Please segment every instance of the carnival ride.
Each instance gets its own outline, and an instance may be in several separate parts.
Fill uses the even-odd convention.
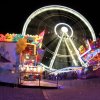
[[[100,49],[98,48],[94,50],[92,48],[90,40],[94,43],[96,41],[96,37],[93,29],[89,22],[88,22],[86,18],[76,11],[70,8],[58,5],[49,5],[51,6],[46,6],[39,9],[33,12],[28,18],[25,23],[23,27],[22,34],[12,34],[12,35],[7,33],[5,36],[1,34],[0,37],[1,40],[0,41],[12,41],[17,42],[17,52],[22,52],[24,51],[30,53],[28,54],[32,53],[32,50],[25,50],[26,46],[26,44],[34,45],[34,54],[33,60],[37,60],[38,66],[42,66],[46,70],[50,72],[54,71],[67,71],[70,69],[75,69],[75,67],[88,67],[90,63],[91,60],[99,53]],[[35,65],[36,67],[36,62]],[[23,47],[22,45],[23,43]]]
[[[37,82],[38,79],[39,84],[40,86],[40,79],[43,78],[43,73],[48,72],[50,74],[46,76],[52,75],[50,76],[54,75],[55,79],[58,83],[58,75],[65,73],[66,77],[69,72],[75,73],[80,74],[84,68],[86,72],[89,67],[90,69],[92,64],[92,66],[94,71],[98,69],[100,69],[100,40],[99,43],[96,39],[95,33],[92,27],[85,17],[76,11],[70,8],[58,5],[49,5],[51,6],[46,6],[39,9],[33,12],[28,18],[25,23],[23,27],[22,34],[10,34],[8,33],[4,35],[5,34],[0,34],[0,42],[3,43],[3,42],[7,43],[12,42],[16,43],[16,47],[14,44],[14,47],[13,51],[15,52],[14,55],[17,53],[16,58],[19,54],[19,58],[16,59],[20,61],[15,61],[14,65],[18,65],[18,74],[18,84],[25,84],[29,85],[30,83],[29,84],[30,80],[33,86],[33,84],[37,85],[33,82]],[[5,46],[0,45],[1,50],[0,53],[1,59],[3,54],[4,56],[4,52],[2,48]],[[46,83],[47,86],[48,82],[47,81],[42,84]],[[96,46],[96,41],[97,43],[98,46]],[[8,51],[11,51],[11,47],[10,50]]]
[[[37,35],[42,31],[44,30],[45,32],[43,38],[42,47],[40,47],[44,50],[44,54],[41,61],[40,65],[42,65],[46,70],[50,71],[59,70],[64,68],[65,70],[68,69],[69,66],[79,66],[88,67],[88,63],[81,58],[88,53],[91,49],[89,42],[89,40],[96,41],[96,38],[95,33],[92,27],[85,17],[83,16],[78,12],[70,8],[64,6],[56,5],[49,5],[51,6],[46,6],[39,9],[33,12],[27,19],[23,27],[22,34],[23,35],[29,34],[33,35]]]

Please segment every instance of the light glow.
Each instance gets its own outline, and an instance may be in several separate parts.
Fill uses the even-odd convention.
[[[56,35],[60,38],[62,37],[58,35],[57,30],[58,25],[59,26],[64,26],[61,28],[62,34],[63,32],[68,36],[66,37],[72,37],[73,35],[73,30],[70,25],[69,25],[65,23],[60,23],[56,24],[56,26],[54,27],[54,31]],[[69,36],[67,32],[68,32],[68,27],[71,31],[71,32],[70,36]],[[65,26],[66,26],[66,27],[65,28]]]
[[[22,31],[22,35],[25,35],[26,34],[26,30],[29,24],[34,17],[35,19],[35,17],[43,12],[49,11],[58,10],[68,12],[74,15],[79,18],[79,19],[83,21],[83,23],[85,23],[88,28],[89,29],[93,39],[93,41],[96,41],[96,38],[95,33],[91,25],[85,17],[78,12],[68,7],[59,5],[49,5],[51,6],[46,6],[42,7],[39,9],[38,9],[35,11],[29,16],[24,24]]]
[[[67,27],[63,27],[61,28],[62,32],[67,33],[68,32],[68,28]]]

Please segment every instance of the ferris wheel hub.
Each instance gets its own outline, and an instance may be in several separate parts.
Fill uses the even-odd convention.
[[[73,30],[70,25],[69,25],[65,23],[60,23],[56,24],[56,26],[54,27],[54,31],[56,35],[60,38],[61,38],[62,34],[62,33],[66,33],[64,34],[68,37],[72,37],[73,35]]]
[[[67,33],[68,32],[68,28],[64,26],[61,28],[61,30],[63,33]]]

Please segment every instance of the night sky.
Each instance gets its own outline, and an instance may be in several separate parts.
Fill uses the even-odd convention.
[[[100,24],[99,26],[100,21],[99,6],[99,0],[98,1],[96,0],[95,1],[91,0],[63,0],[65,1],[61,0],[32,0],[34,1],[25,0],[21,1],[21,2],[13,0],[13,2],[11,2],[8,0],[4,1],[6,2],[0,2],[0,33],[8,33],[6,32],[13,33],[21,33],[22,31],[23,26],[26,20],[31,13],[36,10],[40,8],[41,7],[49,5],[60,5],[64,6],[69,7],[79,12],[80,13],[89,21],[93,28],[96,34],[96,36],[99,36],[100,38],[100,30],[99,28]],[[90,3],[88,2],[91,1]]]

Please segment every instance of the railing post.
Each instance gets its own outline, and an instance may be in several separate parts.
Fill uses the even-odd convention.
[[[39,87],[40,85],[40,73],[39,75]]]
[[[58,73],[57,75],[57,89],[58,87]]]

